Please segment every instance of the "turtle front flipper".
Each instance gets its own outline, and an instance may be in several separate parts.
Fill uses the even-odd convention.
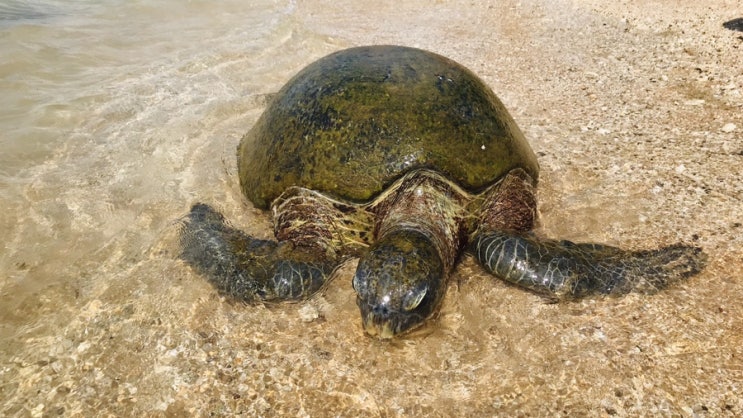
[[[654,250],[642,251],[629,251],[610,246],[584,243],[578,244],[569,241],[541,240],[521,234],[496,231],[481,232],[472,242],[472,249],[478,260],[487,271],[507,281],[553,298],[562,299],[577,298],[594,293],[603,294],[621,294],[632,292],[653,293],[671,284],[700,272],[706,263],[706,255],[697,247],[678,244]]]
[[[368,229],[368,214],[358,208],[331,200],[321,194],[302,188],[295,187],[289,189],[273,203],[274,229],[277,241],[258,239],[230,226],[219,213],[206,204],[195,204],[182,222],[180,235],[181,251],[180,257],[201,274],[206,275],[220,292],[244,301],[272,301],[304,299],[319,290],[330,278],[335,269],[348,257],[355,255],[366,244],[364,231]]]
[[[237,299],[248,301],[294,300],[305,298],[320,289],[330,276],[341,260],[336,257],[329,257],[317,248],[296,246],[289,242],[280,242],[254,238],[228,225],[221,214],[205,204],[195,204],[183,221],[180,238],[182,250],[179,256],[201,274],[207,277],[219,291]]]

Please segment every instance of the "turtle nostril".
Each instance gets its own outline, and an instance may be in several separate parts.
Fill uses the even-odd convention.
[[[380,316],[387,316],[389,313],[389,309],[387,306],[382,304],[378,304],[378,305],[373,306],[372,311],[375,315]]]

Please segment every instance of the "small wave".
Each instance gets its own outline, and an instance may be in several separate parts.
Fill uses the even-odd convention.
[[[0,22],[9,22],[18,21],[37,20],[44,19],[53,16],[59,15],[61,12],[50,6],[39,2],[19,1],[13,1],[11,0],[0,3]]]

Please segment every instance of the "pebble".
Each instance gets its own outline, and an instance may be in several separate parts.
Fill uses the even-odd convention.
[[[46,405],[39,403],[41,404],[35,405],[37,406],[30,410],[30,413],[32,417],[42,417],[45,406]]]
[[[309,304],[306,304],[299,309],[299,313],[300,319],[304,322],[311,322],[315,320],[319,317],[319,313],[317,309],[313,306]]]
[[[727,123],[721,128],[722,132],[729,133],[734,131],[738,128],[737,127],[734,123]]]
[[[701,99],[695,99],[691,100],[688,100],[684,102],[684,105],[689,106],[700,106],[704,104],[705,104],[705,100]]]

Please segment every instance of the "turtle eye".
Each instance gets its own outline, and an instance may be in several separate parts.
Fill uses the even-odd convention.
[[[411,311],[419,306],[425,296],[427,292],[428,286],[422,286],[424,287],[415,289],[406,295],[403,301],[402,307],[406,311]]]

